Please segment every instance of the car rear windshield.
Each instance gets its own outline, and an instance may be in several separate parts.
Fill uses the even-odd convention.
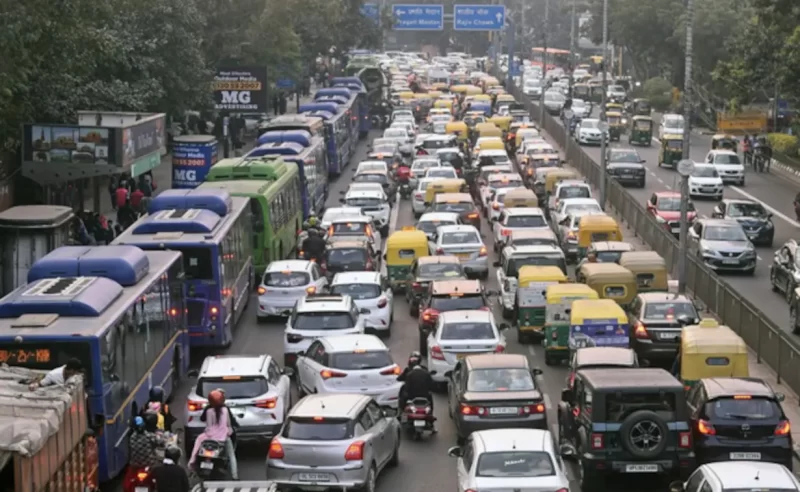
[[[496,368],[494,369],[482,369],[472,370],[469,375],[467,385],[467,391],[482,392],[507,391],[533,391],[535,387],[531,374],[527,370],[515,368],[511,369],[505,368]]]
[[[310,281],[310,275],[306,272],[265,272],[263,281],[264,285],[271,287],[288,288],[306,286]]]
[[[506,275],[509,277],[518,277],[520,269],[524,266],[557,266],[565,273],[567,268],[565,258],[559,255],[532,255],[534,256],[511,258],[508,262],[506,268]]]
[[[353,180],[355,182],[378,183],[384,184],[389,182],[386,176],[382,174],[371,174],[373,173],[368,174],[360,174],[355,176]]]
[[[361,248],[337,248],[328,250],[327,255],[327,264],[339,264],[366,263],[367,257],[367,253],[365,249]]]
[[[485,304],[482,296],[477,294],[472,295],[458,295],[434,296],[431,300],[431,308],[441,312],[445,312],[459,310],[472,310],[484,308]]]
[[[283,430],[283,437],[296,440],[320,441],[341,440],[352,438],[353,433],[353,426],[350,420],[343,419],[308,418],[290,417]]]
[[[456,225],[456,223],[452,221],[440,220],[434,221],[422,221],[417,223],[417,228],[421,230],[427,234],[434,234],[439,226],[452,225]]]
[[[478,460],[476,475],[480,477],[529,477],[552,476],[556,474],[552,459],[548,453],[544,452],[510,451],[508,452],[498,452],[482,453]]]
[[[674,421],[677,419],[676,412],[676,398],[674,393],[666,393],[655,392],[651,393],[613,393],[606,396],[606,421],[619,422],[623,420],[632,413],[639,410],[648,410],[656,413],[663,419],[667,421]]]
[[[774,400],[766,398],[752,398],[746,395],[740,397],[720,398],[707,403],[705,406],[705,412],[709,418],[715,419],[738,420],[776,420],[780,418],[782,413],[778,404]]]
[[[516,246],[537,246],[541,245],[545,246],[556,245],[556,241],[551,238],[523,238],[519,239],[512,239],[511,245]]]
[[[357,197],[355,198],[348,198],[346,201],[347,206],[354,207],[380,207],[382,204],[382,199],[375,197]]]
[[[452,146],[452,142],[448,140],[440,139],[432,139],[430,140],[426,140],[422,142],[422,147],[426,149],[437,149],[444,148]]]
[[[481,239],[476,231],[459,231],[457,232],[448,232],[443,234],[441,238],[441,245],[467,244],[481,243]]]
[[[354,327],[354,322],[349,312],[310,312],[308,313],[298,313],[294,321],[291,325],[294,330],[333,330],[346,329]]]
[[[439,212],[462,213],[471,211],[475,208],[473,202],[438,202],[433,205],[432,210],[434,212]]]
[[[360,300],[373,299],[379,297],[382,293],[379,285],[371,283],[354,283],[350,284],[338,284],[331,287],[331,294],[349,295],[355,300]]]
[[[342,370],[362,370],[377,369],[392,366],[394,363],[387,349],[378,351],[371,351],[347,353],[335,353],[330,355],[330,367]]]
[[[653,302],[647,303],[645,307],[644,318],[650,320],[674,320],[681,316],[685,316],[692,320],[696,319],[698,316],[693,304],[686,301]]]
[[[448,323],[443,326],[440,338],[443,340],[490,340],[495,338],[494,332],[490,323],[482,322],[460,322],[456,323]]]
[[[227,399],[246,399],[255,398],[268,392],[269,387],[267,380],[263,377],[250,377],[228,376],[224,378],[203,378],[199,380],[196,391],[199,396],[206,398],[210,392],[216,389],[220,389],[224,392]]]
[[[562,199],[579,198],[591,198],[591,193],[589,188],[584,186],[570,186],[566,187],[559,188],[558,198]]]
[[[367,228],[367,224],[364,222],[340,222],[332,224],[333,235],[337,234],[344,235],[359,235],[366,234]]]
[[[452,263],[434,263],[430,264],[420,265],[418,271],[418,277],[433,279],[445,279],[460,278],[464,276],[462,268],[460,264]]]
[[[547,224],[543,216],[539,215],[519,216],[514,215],[508,218],[506,225],[506,227],[513,228],[533,228],[546,227]]]

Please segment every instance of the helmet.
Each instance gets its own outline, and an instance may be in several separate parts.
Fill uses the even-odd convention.
[[[421,355],[419,351],[414,351],[409,355],[408,362],[408,367],[411,368],[420,365],[421,361]]]
[[[309,227],[317,227],[318,225],[318,220],[316,216],[314,215],[313,215],[309,217],[308,222]]]
[[[145,427],[144,426],[144,419],[140,416],[136,416],[134,419],[134,427],[139,428]]]
[[[165,459],[171,459],[174,463],[178,463],[180,459],[182,454],[180,448],[173,445],[171,445],[166,448],[164,456],[165,456]]]
[[[216,389],[209,392],[208,399],[210,406],[217,408],[222,407],[225,403],[225,397],[224,392],[220,389]]]
[[[163,403],[165,394],[164,389],[160,386],[153,386],[149,392],[149,400],[152,402],[156,402]]]
[[[145,430],[151,432],[155,432],[158,427],[159,417],[157,413],[152,411],[148,411],[144,413],[143,419]]]

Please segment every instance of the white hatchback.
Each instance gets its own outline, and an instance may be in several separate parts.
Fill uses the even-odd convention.
[[[740,186],[745,186],[745,169],[739,157],[735,152],[728,150],[711,150],[707,155],[705,162],[714,166],[717,170],[723,183],[734,183]]]
[[[410,169],[409,183],[412,188],[416,188],[420,179],[423,179],[428,169],[438,167],[442,167],[441,161],[436,157],[421,157],[415,159],[412,163]]]
[[[333,294],[350,296],[358,308],[369,312],[364,311],[365,329],[369,331],[373,331],[382,336],[390,336],[393,319],[393,293],[386,280],[379,272],[368,272],[351,272],[337,273],[331,283],[329,291]]]
[[[389,171],[388,166],[385,161],[379,160],[367,160],[359,163],[354,174],[358,174],[367,171],[376,171],[387,172]]]
[[[426,211],[428,207],[425,203],[425,199],[427,187],[430,183],[436,181],[436,179],[430,178],[422,178],[418,182],[412,195],[412,209],[416,218],[418,218]]]
[[[723,182],[715,166],[711,164],[695,164],[694,169],[688,180],[690,197],[707,197],[722,200],[724,187]]]
[[[458,177],[456,170],[452,167],[448,166],[441,166],[427,169],[424,176],[425,178],[442,179],[457,179]]]
[[[327,208],[323,216],[320,221],[320,224],[323,229],[326,229],[336,220],[343,217],[363,216],[363,214],[360,207],[348,207],[335,207]]]
[[[307,295],[321,292],[327,284],[327,280],[316,263],[305,260],[281,260],[270,263],[267,267],[257,290],[258,294],[258,305],[257,318],[260,322],[269,316],[289,316],[296,302]]]

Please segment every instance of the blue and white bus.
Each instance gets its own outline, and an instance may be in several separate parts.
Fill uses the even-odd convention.
[[[246,309],[254,281],[253,248],[253,223],[250,198],[232,197],[226,190],[200,188],[191,190],[166,190],[150,202],[147,216],[141,218],[114,240],[113,245],[133,245],[146,250],[171,250],[183,253],[188,331],[191,346],[228,347],[232,341],[234,328]]]
[[[357,113],[359,117],[359,137],[362,139],[366,138],[371,128],[370,110],[366,87],[359,77],[334,77],[331,82],[333,88],[339,88],[344,87],[348,89],[356,95],[357,107]]]
[[[150,388],[160,384],[170,396],[188,371],[189,350],[185,319],[183,259],[178,251],[146,251],[130,246],[65,246],[55,250],[34,263],[28,274],[28,282],[0,300],[0,362],[10,365],[46,370],[62,366],[74,357],[83,363],[87,390],[89,422],[98,439],[100,481],[105,482],[117,476],[128,463],[128,438],[131,419],[146,404]]]
[[[309,103],[300,106],[300,110],[305,116],[317,115],[323,118],[325,129],[325,142],[327,153],[328,168],[327,172],[333,176],[338,175],[347,164],[354,151],[351,134],[352,130],[346,117],[342,112],[342,108],[347,103],[342,101],[343,98],[337,98]]]

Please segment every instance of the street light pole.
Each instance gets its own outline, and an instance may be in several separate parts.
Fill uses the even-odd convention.
[[[509,92],[513,86],[513,83],[516,70],[516,65],[514,53],[515,53],[515,25],[508,19],[506,28],[508,40],[508,67],[506,88]]]
[[[603,61],[601,65],[602,73],[602,89],[600,115],[601,124],[607,121],[605,109],[607,98],[607,61],[608,52],[607,48],[608,40],[608,0],[603,1],[602,39]],[[606,170],[607,166],[606,150],[607,126],[605,130],[601,130],[601,157],[600,198],[601,209],[605,210],[606,202],[607,198],[606,194],[607,180]]]
[[[687,275],[688,233],[689,226],[688,219],[688,205],[689,197],[688,180],[694,168],[694,164],[690,157],[690,150],[692,111],[692,72],[693,38],[694,0],[688,0],[687,7],[687,15],[685,61],[685,75],[683,101],[684,118],[683,141],[682,154],[683,158],[678,165],[678,170],[681,175],[681,196],[679,250],[678,275],[678,292],[683,295],[686,291]],[[681,163],[684,167],[681,172]]]
[[[542,76],[541,92],[539,104],[539,120],[540,128],[544,129],[544,117],[545,111],[544,102],[546,89],[548,54],[548,37],[547,35],[549,27],[549,18],[550,0],[545,0],[545,11],[543,31],[544,45],[544,51],[542,59],[542,63],[543,67]]]
[[[685,60],[685,73],[683,103],[684,117],[683,142],[682,153],[684,159],[690,159],[690,144],[692,113],[692,91],[693,45],[694,0],[687,0],[687,16],[686,37]]]
[[[687,262],[688,250],[688,233],[689,225],[687,217],[688,211],[689,178],[694,170],[694,162],[690,159],[682,159],[677,166],[677,170],[681,177],[681,195],[680,214],[681,218],[680,223],[679,248],[678,269],[679,273],[678,282],[678,292],[683,295],[686,290]]]

